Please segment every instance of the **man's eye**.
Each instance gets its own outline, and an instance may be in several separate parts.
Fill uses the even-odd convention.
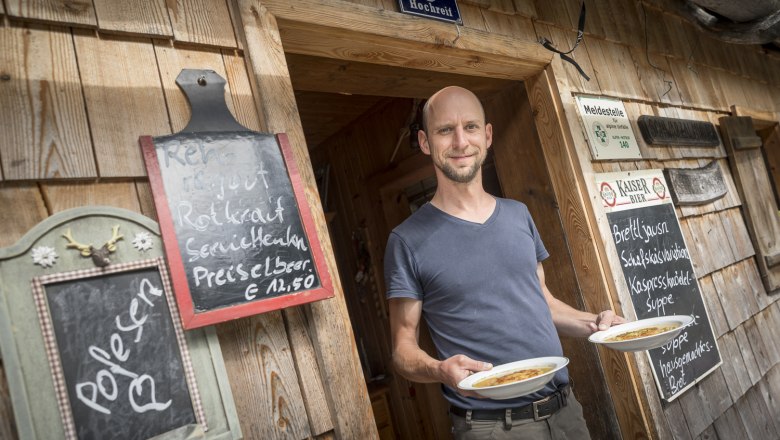
[[[469,124],[464,127],[468,130],[472,131],[477,129],[480,127],[476,124]]]
[[[446,134],[451,132],[452,130],[452,128],[450,127],[447,127],[439,129],[439,133],[442,134]]]

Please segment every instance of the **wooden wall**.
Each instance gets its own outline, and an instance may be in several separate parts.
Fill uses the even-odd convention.
[[[135,1],[118,4],[101,0],[91,2],[3,0],[0,6],[0,219],[5,221],[0,245],[10,245],[38,221],[59,210],[91,204],[119,206],[154,217],[154,209],[136,141],[139,134],[163,135],[183,128],[189,109],[173,80],[182,67],[212,68],[228,80],[227,103],[242,124],[254,129],[268,128],[271,114],[256,87],[273,92],[274,84],[262,81],[245,58],[241,14],[232,1],[204,0],[183,2]],[[652,168],[695,167],[716,159],[732,187],[726,198],[701,207],[677,209],[724,358],[724,366],[672,404],[662,406],[641,357],[636,360],[655,429],[659,438],[778,438],[780,409],[774,396],[780,395],[780,303],[761,286],[739,199],[722,149],[662,148],[642,146],[643,161],[592,162],[574,108],[573,93],[591,93],[624,99],[631,114],[658,114],[716,121],[732,104],[780,114],[780,57],[756,47],[724,44],[702,34],[685,21],[661,11],[653,1],[589,0],[585,39],[574,55],[592,79],[586,83],[571,66],[554,57],[551,67],[576,149],[576,165],[587,183],[595,172]],[[375,436],[365,394],[343,386],[363,379],[349,366],[357,364],[357,350],[345,319],[321,320],[328,312],[343,318],[340,297],[314,311],[308,306],[219,326],[219,332],[245,438]],[[409,67],[446,71],[455,60],[459,73],[519,79],[501,65],[514,43],[532,43],[545,36],[560,48],[569,48],[574,39],[579,2],[538,0],[463,0],[459,2],[464,24],[446,41],[428,35],[405,35],[408,45],[383,51],[336,51],[290,40],[291,47],[306,55],[355,58],[385,64],[401,63],[416,39],[423,42]],[[470,46],[483,33],[505,37],[491,56],[479,59],[479,45],[467,47],[476,55],[465,60],[430,55],[431,48],[460,47],[467,34]],[[395,21],[420,20],[394,15],[398,8],[393,0],[355,0],[361,14],[378,10]],[[0,380],[0,438],[15,438],[5,379]],[[348,164],[369,173],[377,159],[368,150]],[[413,404],[408,391],[393,397],[402,408]],[[355,219],[356,227],[371,228],[380,218]],[[322,3],[303,2],[313,9],[347,2],[334,0]],[[596,225],[604,231],[605,219],[593,206]],[[273,373],[282,378],[280,389],[267,382]],[[367,234],[366,245],[376,251],[379,244]],[[342,244],[351,239],[352,228],[344,230]],[[390,124],[388,138],[395,138],[398,129]],[[716,239],[725,239],[729,246],[712,246]],[[279,45],[279,33],[264,36]],[[365,144],[387,151],[368,137]],[[364,188],[347,188],[351,194],[363,194]],[[429,433],[439,433],[438,427],[419,427]],[[263,8],[250,11],[262,20]],[[624,292],[617,291],[614,300],[626,299]],[[344,365],[345,378],[333,373]],[[590,187],[579,189],[593,200]],[[402,104],[395,118],[405,118]]]
[[[592,79],[585,82],[572,66],[554,58],[552,69],[576,150],[576,156],[585,184],[579,189],[594,202],[593,209],[615,286],[617,303],[631,304],[609,234],[606,217],[598,205],[598,198],[593,185],[593,173],[645,169],[696,168],[716,160],[730,189],[724,198],[702,206],[676,208],[723,359],[724,365],[669,405],[660,401],[645,357],[636,356],[635,361],[658,438],[692,439],[777,438],[780,434],[780,409],[774,396],[780,388],[780,346],[776,332],[780,325],[780,292],[766,292],[761,281],[739,196],[724,148],[658,147],[645,145],[635,125],[634,129],[642,154],[642,161],[593,162],[577,115],[573,94],[586,93],[623,99],[632,121],[642,114],[717,122],[718,118],[728,113],[732,104],[773,113],[780,121],[780,58],[755,46],[740,46],[721,43],[696,31],[692,25],[653,6],[650,2],[632,4],[614,1],[585,3],[589,6],[585,40],[573,55]],[[535,32],[565,46],[573,40],[577,10],[553,9],[536,2]]]
[[[0,218],[4,225],[0,246],[12,245],[30,228],[51,214],[70,208],[89,205],[117,206],[157,218],[137,141],[140,135],[164,135],[181,130],[189,119],[189,104],[174,81],[182,68],[212,69],[227,80],[226,103],[241,124],[252,129],[286,131],[279,123],[269,129],[267,118],[275,115],[264,107],[253,87],[266,79],[244,58],[241,22],[232,3],[221,0],[182,2],[144,1],[126,2],[6,1],[0,9]],[[376,431],[338,281],[336,298],[305,306],[270,313],[222,324],[217,328],[244,439],[296,438],[375,438]],[[0,360],[0,439],[16,438],[8,388]],[[304,177],[312,176],[307,155],[302,159]],[[313,179],[305,181],[307,192],[317,194]],[[306,151],[305,143],[296,146],[296,151]]]

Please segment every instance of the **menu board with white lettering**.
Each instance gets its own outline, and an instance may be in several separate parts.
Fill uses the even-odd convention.
[[[596,182],[609,223],[610,235],[614,242],[622,272],[625,278],[637,319],[674,315],[688,315],[694,318],[693,324],[685,329],[672,341],[661,347],[647,351],[659,392],[664,400],[671,401],[719,366],[721,359],[717,344],[695,275],[690,257],[663,174],[660,169],[628,172],[596,174]]]
[[[330,280],[313,220],[287,138],[284,134],[274,135],[246,131],[226,132],[184,133],[154,138],[142,136],[141,141],[177,299],[185,328],[199,327],[333,296]]]
[[[162,434],[183,426],[199,424],[206,428],[200,401],[194,398],[196,384],[183,332],[178,322],[178,315],[169,308],[169,298],[173,302],[163,264],[161,259],[113,265],[105,269],[92,269],[43,276],[33,280],[33,291],[44,336],[49,363],[55,379],[57,396],[67,439],[91,439],[114,438],[145,439]]]

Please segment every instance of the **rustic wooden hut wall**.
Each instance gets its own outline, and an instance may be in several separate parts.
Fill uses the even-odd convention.
[[[103,1],[89,2],[80,9],[67,2],[9,2],[0,19],[0,215],[4,228],[0,246],[11,245],[35,224],[52,214],[76,206],[105,205],[121,207],[155,218],[155,212],[137,141],[140,134],[162,135],[182,130],[190,116],[187,102],[174,81],[182,68],[212,69],[226,79],[226,104],[241,123],[254,130],[287,131],[274,112],[258,113],[256,101],[268,105],[253,94],[250,83],[264,80],[246,64],[228,1],[205,1],[181,3],[145,2],[120,7]],[[244,438],[371,438],[376,432],[343,299],[338,288],[335,299],[219,325],[218,331]],[[0,438],[16,438],[7,384],[0,363]],[[316,194],[306,149],[300,138],[291,135],[307,183],[307,194]]]
[[[555,58],[548,72],[554,76],[561,103],[573,139],[571,155],[583,171],[580,191],[591,197],[605,256],[618,291],[613,294],[617,302],[631,303],[610,238],[605,215],[599,213],[598,197],[592,183],[594,173],[666,168],[697,168],[715,160],[723,172],[729,191],[725,197],[709,204],[676,208],[723,358],[723,366],[669,405],[661,403],[644,357],[635,357],[656,434],[661,438],[752,438],[776,438],[780,432],[780,410],[774,397],[780,387],[780,347],[777,333],[780,323],[780,292],[766,292],[760,278],[739,197],[722,144],[715,148],[647,146],[634,126],[642,155],[642,161],[593,162],[577,114],[573,94],[586,93],[622,99],[632,121],[642,114],[716,122],[736,104],[771,113],[780,121],[780,58],[757,47],[723,44],[696,31],[692,25],[659,9],[650,2],[630,4],[612,1],[589,8],[585,39],[574,56],[592,80],[586,83],[573,67]],[[574,24],[579,10],[549,7],[537,2],[536,33],[564,45],[574,40]]]
[[[574,40],[579,3],[523,0],[461,0],[464,25],[458,29],[395,13],[397,6],[392,0],[300,1],[298,9],[276,1],[239,2],[212,0],[182,3],[144,2],[121,8],[97,0],[78,10],[69,2],[6,1],[0,4],[0,202],[4,231],[0,244],[8,246],[42,218],[68,207],[99,203],[118,206],[155,216],[136,143],[137,134],[166,134],[182,128],[188,107],[171,80],[181,67],[213,68],[228,80],[228,104],[242,123],[254,129],[291,130],[301,141],[300,127],[285,127],[286,119],[297,119],[284,61],[252,53],[252,47],[271,47],[279,57],[281,40],[294,53],[513,79],[524,79],[541,69],[539,53],[531,49],[538,37],[548,37],[561,48]],[[555,58],[545,74],[529,84],[539,126],[550,109],[541,106],[533,88],[555,86],[560,94],[550,110],[567,119],[569,130],[560,136],[568,150],[552,151],[545,147],[549,165],[569,160],[581,170],[572,188],[564,188],[567,176],[552,175],[556,196],[583,194],[586,200],[596,200],[587,184],[596,171],[698,166],[715,158],[733,186],[723,150],[670,149],[642,146],[645,161],[592,162],[576,116],[572,93],[592,93],[621,98],[633,114],[677,115],[715,121],[734,104],[775,113],[780,112],[780,58],[754,47],[723,44],[701,34],[690,25],[647,2],[589,1],[585,43],[573,54],[593,79],[585,83],[572,67]],[[780,334],[780,305],[761,288],[738,197],[733,189],[725,199],[697,208],[677,208],[724,357],[724,366],[672,404],[661,406],[645,366],[639,360],[640,394],[651,409],[649,423],[661,438],[777,438],[779,409],[770,396],[780,394]],[[275,438],[283,435],[361,438],[374,434],[362,380],[342,297],[333,301],[220,326],[220,336],[244,433],[247,438]],[[592,251],[588,230],[604,230],[605,219],[590,212],[587,219],[562,204],[563,222],[572,248]],[[359,41],[323,31],[323,26],[345,28],[344,15],[362,32],[399,40],[398,46],[378,48],[382,41]],[[14,438],[6,386],[0,386],[0,438]],[[602,266],[578,263],[578,272],[603,269],[609,277],[619,272],[601,243]],[[434,57],[413,42],[444,49]],[[300,162],[307,162],[304,143],[295,141]],[[278,22],[301,28],[280,36]],[[710,237],[722,237],[729,246],[713,247]],[[245,47],[254,63],[248,67],[242,54]],[[609,387],[620,374],[608,372]],[[290,16],[297,14],[304,20],[290,24]],[[613,301],[626,297],[622,292],[613,292]],[[270,15],[264,4],[281,15]],[[345,14],[344,4],[355,5]]]

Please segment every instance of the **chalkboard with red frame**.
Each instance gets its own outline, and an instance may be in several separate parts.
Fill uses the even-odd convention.
[[[273,135],[247,131],[193,132],[158,137],[142,136],[140,141],[156,207],[174,290],[184,327],[190,329],[332,297],[332,284],[314,222],[286,134]]]

